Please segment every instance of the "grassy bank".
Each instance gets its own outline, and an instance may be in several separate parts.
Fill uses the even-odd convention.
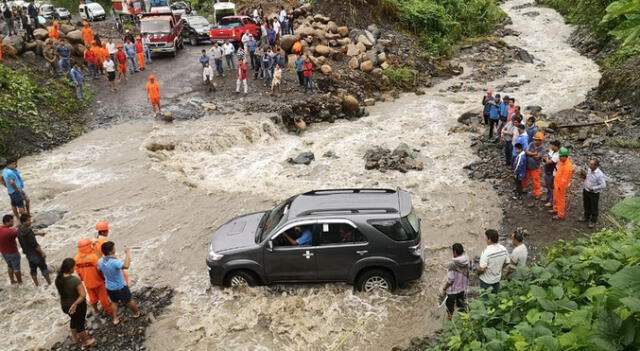
[[[585,239],[574,242],[558,242],[549,249],[542,263],[519,271],[520,279],[503,283],[501,293],[492,296],[487,300],[477,299],[470,303],[468,313],[457,314],[454,323],[448,323],[434,351],[491,350],[549,350],[639,350],[640,344],[640,229],[631,232],[604,230]]]
[[[52,146],[79,135],[83,128],[83,121],[77,114],[86,107],[75,98],[73,84],[66,79],[53,79],[43,78],[42,74],[34,72],[26,68],[14,69],[0,64],[0,157],[25,155],[38,149]]]

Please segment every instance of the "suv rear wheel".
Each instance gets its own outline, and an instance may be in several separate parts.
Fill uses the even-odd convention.
[[[239,287],[250,286],[252,287],[257,285],[257,282],[253,274],[247,271],[239,270],[240,271],[235,271],[228,274],[225,281],[225,286],[230,287]]]
[[[395,291],[395,281],[392,275],[388,271],[381,269],[373,269],[364,272],[360,274],[356,282],[356,286],[357,290],[367,292],[372,292],[377,290]]]

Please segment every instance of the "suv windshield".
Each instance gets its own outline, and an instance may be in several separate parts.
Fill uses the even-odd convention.
[[[289,199],[275,207],[273,210],[269,211],[265,214],[265,218],[263,218],[263,222],[262,231],[260,237],[260,242],[261,242],[268,238],[271,233],[277,226],[281,221],[287,212],[290,205],[293,199]]]
[[[141,21],[141,32],[146,33],[167,33],[171,32],[170,23],[169,21],[155,20],[149,21]]]

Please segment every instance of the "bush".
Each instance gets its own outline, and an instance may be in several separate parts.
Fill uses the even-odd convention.
[[[439,55],[450,55],[452,50],[452,45],[464,37],[473,37],[489,33],[498,22],[504,19],[505,15],[494,0],[396,0],[398,21],[410,31],[419,36],[423,43],[432,54]]]
[[[417,76],[418,72],[414,70],[407,68],[389,68],[383,71],[385,75],[390,79],[394,86],[404,90],[409,90],[415,86],[417,82]]]
[[[469,312],[457,315],[453,323],[448,323],[438,345],[431,350],[546,350],[639,350],[640,344],[640,228],[631,233],[604,230],[587,238],[572,243],[560,241],[547,251],[542,264],[519,270],[520,279],[503,283],[501,292],[490,296],[488,300],[476,299],[469,304]]]

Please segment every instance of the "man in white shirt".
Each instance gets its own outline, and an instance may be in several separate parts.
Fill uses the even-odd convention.
[[[483,251],[480,258],[479,267],[477,271],[480,281],[480,287],[484,290],[489,289],[489,292],[494,293],[498,293],[499,289],[499,284],[502,277],[502,268],[509,263],[509,256],[505,247],[498,243],[499,237],[497,230],[490,229],[485,232],[487,246]],[[484,298],[488,298],[485,293]]]
[[[214,42],[214,46],[209,50],[210,55],[214,60],[217,72],[218,72],[218,76],[223,77],[224,73],[222,65],[222,59],[224,55],[223,52],[222,48],[219,46],[218,42]]]
[[[586,174],[584,175],[585,179],[583,191],[583,199],[584,217],[579,220],[582,222],[589,222],[589,228],[594,228],[598,217],[598,206],[600,193],[606,188],[606,183],[605,176],[599,168],[599,161],[594,159],[589,161],[589,168]]]
[[[278,19],[281,24],[285,19],[287,15],[287,13],[284,7],[285,6],[281,7],[281,10],[280,10]]]
[[[275,32],[277,37],[280,33],[281,25],[277,18],[275,17],[274,16],[272,25]]]
[[[108,53],[111,59],[114,63],[115,65],[115,55],[117,51],[117,47],[115,43],[114,44],[113,39],[109,39],[107,44],[106,47]]]
[[[215,91],[215,86],[213,82],[213,74],[214,76],[213,70],[208,61],[204,65],[202,76],[203,76],[203,80],[204,84],[208,87],[208,91],[210,92]]]
[[[506,277],[508,279],[510,278],[513,271],[517,268],[525,267],[527,262],[528,254],[528,250],[526,246],[523,242],[524,238],[523,234],[517,229],[512,235],[511,240],[514,247],[510,256],[510,264],[507,270]]]
[[[226,40],[224,44],[222,46],[223,54],[224,54],[228,69],[235,69],[236,67],[234,61],[233,55],[235,51],[235,46],[228,41],[230,40]]]

